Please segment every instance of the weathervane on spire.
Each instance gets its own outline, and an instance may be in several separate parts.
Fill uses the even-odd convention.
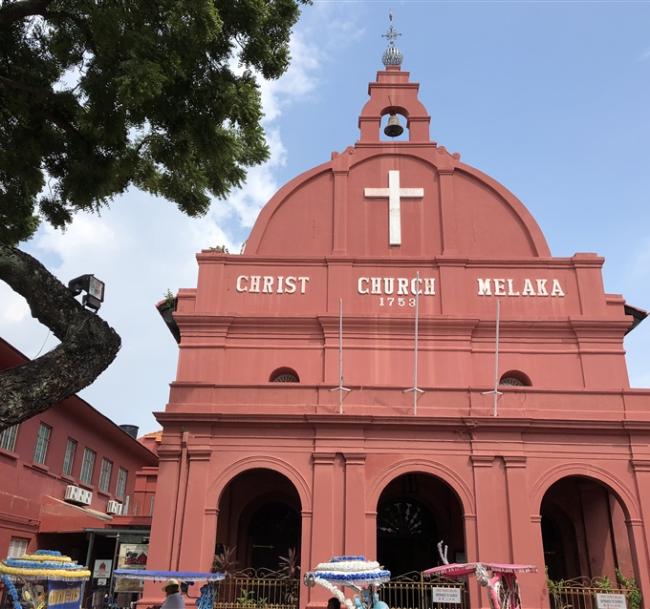
[[[384,52],[382,60],[385,67],[392,66],[401,66],[403,55],[395,45],[395,39],[402,35],[394,27],[392,22],[393,18],[392,12],[389,12],[389,26],[388,31],[384,34],[381,35],[388,40],[389,44],[388,48]]]

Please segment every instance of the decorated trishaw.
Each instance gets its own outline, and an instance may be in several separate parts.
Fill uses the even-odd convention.
[[[57,551],[47,550],[39,550],[31,554],[27,554],[17,558],[7,558],[0,562],[0,576],[13,609],[79,609],[82,601],[83,585],[90,577],[90,573],[85,566],[79,564]]]
[[[170,580],[177,580],[180,584],[184,584],[190,585],[196,582],[206,582],[200,589],[200,593],[195,602],[197,609],[213,609],[217,596],[216,583],[224,579],[224,574],[219,572],[170,571],[138,569],[116,569],[113,574],[114,577],[120,579],[131,579],[145,581],[164,582]]]
[[[378,590],[381,585],[390,580],[390,572],[384,569],[375,561],[367,561],[364,556],[335,556],[329,562],[319,563],[314,570],[304,574],[304,584],[309,587],[319,585],[327,589],[341,604],[342,608],[349,609],[388,609],[386,604],[379,600]],[[352,596],[347,596],[342,588],[347,588],[352,592]]]
[[[442,546],[442,542],[438,543],[438,548],[443,564],[439,566],[423,571],[424,577],[439,576],[458,578],[474,575],[478,583],[486,589],[487,594],[491,609],[521,609],[521,602],[517,580],[517,574],[536,572],[537,568],[532,565],[526,565],[503,563],[482,562],[462,563],[449,563],[447,559],[447,548]]]

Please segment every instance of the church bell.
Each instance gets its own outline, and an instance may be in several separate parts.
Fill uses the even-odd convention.
[[[399,117],[394,113],[392,113],[389,118],[388,122],[384,130],[385,135],[389,137],[396,137],[402,134],[404,130],[399,121]]]

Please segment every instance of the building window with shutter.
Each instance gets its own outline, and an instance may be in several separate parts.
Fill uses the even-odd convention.
[[[128,472],[123,468],[119,468],[116,487],[116,497],[119,499],[123,499],[125,495],[126,489]]]
[[[50,440],[52,428],[44,423],[41,423],[38,430],[36,444],[34,453],[33,462],[37,464],[45,464],[49,442]]]
[[[18,425],[14,425],[0,432],[0,448],[12,452],[14,451],[17,437]]]
[[[64,458],[62,473],[67,476],[72,476],[73,469],[77,446],[77,441],[71,438],[68,438]]]
[[[112,472],[112,468],[113,466],[112,462],[104,458],[103,458],[101,462],[100,474],[99,485],[99,490],[105,493],[109,492],[110,481]]]
[[[88,448],[84,448],[80,477],[81,482],[87,485],[91,485],[93,475],[94,465],[96,457],[96,453],[92,450]]]

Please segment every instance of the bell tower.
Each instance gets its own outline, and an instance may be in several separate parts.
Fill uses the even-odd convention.
[[[380,141],[380,126],[382,118],[386,113],[390,115],[389,123],[384,132],[389,137],[400,136],[403,130],[397,119],[399,114],[406,119],[410,143],[431,143],[429,136],[429,128],[430,118],[426,110],[417,97],[420,84],[409,82],[409,73],[401,70],[403,55],[395,44],[395,39],[400,35],[393,26],[391,14],[389,30],[382,36],[388,39],[389,45],[385,51],[382,58],[385,69],[377,73],[376,81],[369,84],[369,92],[370,98],[364,107],[359,118],[360,138],[359,143],[376,143]]]

